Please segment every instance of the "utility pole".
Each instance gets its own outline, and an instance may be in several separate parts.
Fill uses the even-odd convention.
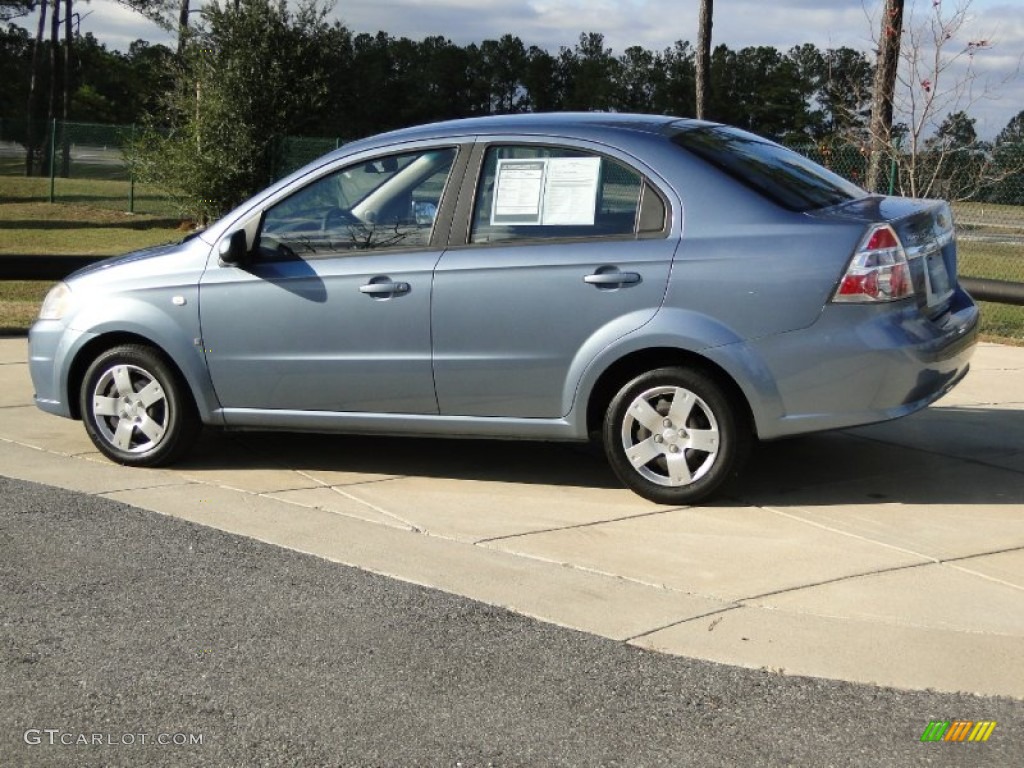
[[[698,119],[707,119],[707,105],[710,95],[710,66],[713,13],[713,0],[701,0],[698,30],[698,41],[695,60],[696,104],[696,115]]]
[[[72,88],[73,24],[72,25],[73,15],[72,10],[73,0],[64,0],[64,43],[62,95],[62,118],[64,137],[62,152],[61,176],[67,178],[70,174],[70,142],[67,134]]]
[[[52,0],[51,15],[50,21],[51,27],[50,54],[49,58],[50,70],[49,94],[47,116],[47,124],[51,131],[55,131],[55,121],[57,117],[57,101],[62,79],[62,70],[60,66],[60,0]],[[52,164],[54,160],[52,148],[55,136],[51,134],[51,150],[45,157],[45,168],[47,173],[52,175],[53,171]]]
[[[179,60],[183,55],[188,34],[188,28],[190,9],[190,4],[189,0],[181,0],[179,9],[177,53]]]
[[[866,178],[866,187],[869,192],[878,191],[883,170],[888,167],[888,155],[893,151],[891,137],[893,118],[893,103],[901,43],[904,11],[904,0],[885,0],[881,22],[869,132],[870,148],[869,161]]]
[[[44,43],[44,37],[48,4],[47,0],[40,0],[39,5],[39,15],[35,40],[32,53],[31,71],[26,118],[26,176],[32,176],[35,169],[36,141],[35,120],[36,116],[37,94],[39,89],[41,62],[41,50]]]

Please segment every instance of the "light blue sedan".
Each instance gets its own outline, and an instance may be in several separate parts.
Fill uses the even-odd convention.
[[[453,121],[397,131],[346,145],[269,188],[194,237],[87,267],[52,288],[30,333],[30,368],[40,409],[82,421],[98,449],[116,462],[138,466],[164,465],[182,456],[204,425],[225,429],[430,435],[603,442],[611,467],[626,486],[656,503],[693,504],[707,498],[739,470],[752,442],[897,418],[929,405],[964,377],[977,335],[978,308],[958,283],[954,223],[947,203],[872,195],[801,156],[762,138],[722,125],[661,116],[594,114],[534,114]]]

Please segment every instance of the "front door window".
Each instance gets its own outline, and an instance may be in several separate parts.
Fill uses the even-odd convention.
[[[429,245],[439,204],[455,157],[455,149],[443,148],[389,156],[349,166],[314,181],[265,212],[256,251],[260,261],[279,261],[341,255],[345,253],[387,249],[422,249]]]

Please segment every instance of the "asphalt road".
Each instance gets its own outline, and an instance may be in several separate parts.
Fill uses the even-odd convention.
[[[746,670],[662,655],[539,622],[496,608],[101,499],[0,477],[0,765],[5,766],[804,766],[1024,766],[1024,701],[902,691]],[[930,720],[995,720],[997,725],[987,743],[922,743],[919,739]]]

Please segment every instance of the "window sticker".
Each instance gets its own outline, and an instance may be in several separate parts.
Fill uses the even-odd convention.
[[[518,224],[523,225],[541,225],[542,202],[544,179],[546,168],[546,160],[531,160],[499,159],[497,167],[491,221],[492,225]]]
[[[491,225],[593,225],[600,177],[601,157],[570,158],[523,159],[499,159],[496,171],[494,198],[490,221]]]
[[[542,223],[546,225],[594,225],[601,161],[600,157],[549,158],[546,174],[542,212]]]

